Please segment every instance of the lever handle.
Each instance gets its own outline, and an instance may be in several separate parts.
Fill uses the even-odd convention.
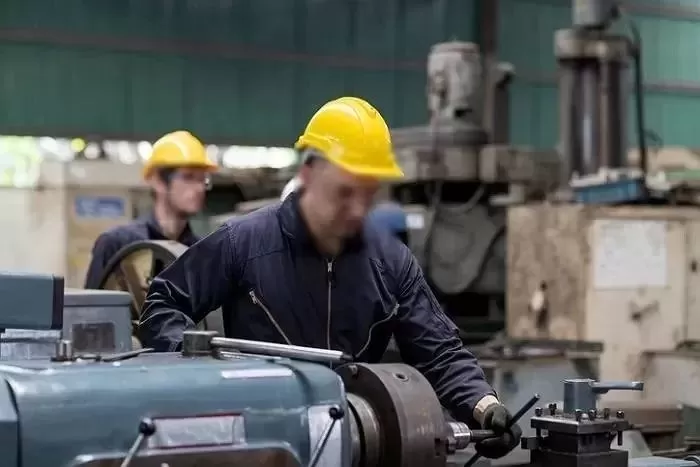
[[[594,394],[604,394],[611,390],[621,390],[642,391],[644,387],[644,383],[640,381],[635,381],[631,382],[625,381],[609,381],[605,382],[593,382],[589,384]]]
[[[643,382],[637,382],[616,381],[604,382],[600,382],[590,379],[570,379],[564,381],[564,413],[573,414],[577,409],[586,412],[596,409],[596,399],[597,395],[604,394],[611,390],[634,390],[639,391],[643,390]]]

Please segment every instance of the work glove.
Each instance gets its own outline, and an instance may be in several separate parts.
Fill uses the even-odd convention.
[[[522,433],[521,429],[516,423],[508,428],[512,418],[512,416],[505,406],[501,404],[493,404],[484,412],[483,423],[483,428],[487,430],[493,430],[498,437],[487,439],[476,444],[475,449],[477,453],[486,458],[494,459],[503,457],[515,448],[519,444]]]

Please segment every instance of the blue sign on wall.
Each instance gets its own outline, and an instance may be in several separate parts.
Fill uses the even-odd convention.
[[[126,214],[125,200],[123,198],[114,196],[79,196],[75,198],[74,205],[75,214],[78,218],[101,219],[114,219],[124,217]]]

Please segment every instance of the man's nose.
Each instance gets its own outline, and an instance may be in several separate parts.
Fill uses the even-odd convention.
[[[364,218],[368,210],[364,203],[358,200],[351,204],[350,215],[353,219],[360,219]]]

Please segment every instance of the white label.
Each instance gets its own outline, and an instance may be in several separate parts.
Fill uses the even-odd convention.
[[[599,220],[594,223],[595,242],[593,263],[594,285],[596,289],[621,289],[647,287],[664,287],[668,286],[667,259],[667,223],[662,221],[616,220]]]
[[[413,213],[409,213],[406,218],[406,222],[408,229],[415,230],[424,228],[425,222],[423,214]]]
[[[148,447],[152,449],[168,449],[186,447],[226,445],[238,445],[246,443],[244,420],[242,416],[233,415],[169,418],[155,419],[156,432],[148,440]]]

